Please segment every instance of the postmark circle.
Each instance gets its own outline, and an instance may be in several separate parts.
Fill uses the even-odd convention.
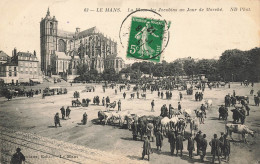
[[[119,32],[120,43],[123,48],[126,48],[127,57],[132,58],[145,60],[160,61],[160,56],[164,51],[167,46],[169,41],[170,35],[169,29],[170,25],[165,19],[162,19],[162,16],[158,13],[152,10],[146,9],[141,9],[134,11],[127,15],[125,19],[122,21]],[[149,40],[148,38],[149,35]]]

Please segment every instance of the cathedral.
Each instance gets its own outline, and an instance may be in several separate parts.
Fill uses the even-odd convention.
[[[44,73],[44,74],[49,76],[54,75],[77,75],[77,65],[82,64],[86,64],[89,69],[94,69],[98,71],[98,73],[102,73],[105,69],[114,68],[117,73],[123,68],[125,67],[125,63],[121,57],[117,57],[117,43],[106,36],[102,33],[95,27],[82,31],[78,28],[76,28],[75,32],[69,32],[58,29],[58,22],[54,15],[51,18],[49,8],[46,15],[40,22],[40,27],[41,69]]]

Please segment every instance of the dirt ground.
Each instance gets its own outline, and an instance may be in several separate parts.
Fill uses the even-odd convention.
[[[43,100],[41,95],[31,98],[19,97],[8,101],[4,98],[0,98],[0,122],[1,136],[0,134],[1,163],[8,163],[17,146],[21,147],[26,159],[27,163],[136,163],[149,162],[146,160],[141,160],[142,147],[143,141],[132,141],[132,132],[126,129],[122,129],[117,126],[103,125],[96,123],[98,110],[106,110],[105,107],[92,104],[93,97],[98,95],[100,98],[109,96],[111,102],[121,100],[122,104],[122,110],[141,115],[159,115],[162,104],[171,105],[175,108],[177,108],[179,90],[173,90],[173,98],[170,100],[162,99],[157,97],[157,92],[152,93],[147,89],[147,99],[130,99],[131,87],[130,91],[124,90],[118,91],[116,95],[114,89],[108,88],[104,94],[100,84],[94,84],[95,88],[95,92],[82,92],[87,84],[73,84],[73,86],[63,83],[62,85],[67,87],[69,93],[65,95],[46,96]],[[225,122],[218,119],[218,109],[220,105],[224,103],[224,96],[229,93],[232,94],[234,89],[237,95],[247,95],[250,99],[250,115],[246,119],[246,123],[252,130],[256,131],[255,137],[247,136],[248,144],[237,141],[240,139],[239,134],[232,134],[235,141],[231,143],[231,152],[230,163],[253,164],[260,163],[260,134],[260,108],[255,106],[253,98],[249,93],[252,87],[240,86],[240,83],[231,83],[231,88],[225,87],[209,89],[207,87],[204,93],[204,99],[213,99],[213,106],[207,112],[207,117],[204,124],[200,125],[199,129],[207,135],[208,142],[212,139],[215,132],[220,137],[220,132],[225,132]],[[200,163],[199,157],[195,156],[192,160],[188,158],[187,145],[187,141],[184,141],[184,152],[183,157],[170,156],[170,146],[166,137],[163,142],[162,152],[157,151],[155,142],[151,142],[153,150],[149,163]],[[54,128],[54,113],[59,112],[61,107],[71,106],[71,100],[74,100],[73,95],[74,91],[80,91],[80,99],[85,98],[91,99],[90,107],[71,107],[71,112],[70,119],[61,120],[62,127]],[[187,95],[185,91],[182,91],[184,99],[181,102],[182,108],[193,110],[200,107],[201,103],[194,100],[194,95]],[[212,158],[210,154],[211,147],[208,144],[205,164],[210,162]],[[81,125],[82,116],[85,111],[88,115],[88,120],[87,125]],[[150,112],[151,108],[150,104],[153,98],[155,101],[155,112]],[[255,94],[260,88],[260,83],[254,85]],[[229,112],[228,122],[232,122],[231,106]],[[60,158],[63,154],[68,155],[73,154],[75,158],[69,157]],[[127,95],[124,100],[122,94],[125,91]],[[35,148],[34,142],[36,141],[39,147]],[[46,154],[50,157],[43,158]],[[226,162],[223,158],[221,162]]]

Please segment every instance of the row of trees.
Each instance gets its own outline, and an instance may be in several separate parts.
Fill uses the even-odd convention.
[[[122,69],[117,75],[114,69],[109,69],[105,70],[102,74],[98,74],[96,70],[88,70],[88,67],[86,65],[82,64],[78,66],[78,74],[80,75],[79,80],[101,80],[116,81],[120,79],[120,73],[125,73],[126,77],[130,76],[132,80],[136,79],[140,79],[142,73],[147,74],[152,74],[157,77],[172,76],[179,76],[186,75],[191,77],[195,75],[201,74],[205,74],[207,78],[211,81],[217,81],[221,80],[226,81],[242,81],[246,80],[253,81],[259,81],[260,79],[259,75],[260,69],[260,48],[255,48],[248,51],[241,51],[236,49],[232,50],[227,50],[220,56],[219,60],[211,59],[207,59],[195,60],[192,58],[182,59],[178,59],[170,63],[163,61],[160,63],[147,62],[147,61],[133,63],[130,67]]]

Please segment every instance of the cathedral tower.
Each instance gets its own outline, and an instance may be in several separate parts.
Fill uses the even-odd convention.
[[[40,23],[40,39],[41,57],[41,71],[44,71],[45,76],[46,75],[50,75],[51,69],[51,56],[57,48],[57,36],[58,22],[55,17],[56,16],[51,17],[50,14],[49,7],[46,15],[44,19],[43,17]]]

